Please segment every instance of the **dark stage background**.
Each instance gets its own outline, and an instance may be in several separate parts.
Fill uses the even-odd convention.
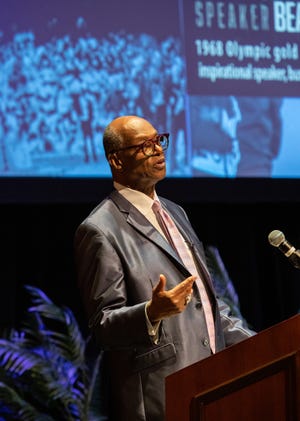
[[[206,244],[212,244],[218,247],[227,269],[239,295],[242,313],[249,323],[257,330],[266,328],[298,312],[300,305],[300,271],[294,268],[278,250],[270,246],[267,239],[268,233],[274,229],[282,230],[289,241],[297,247],[300,243],[299,217],[300,213],[300,201],[292,202],[222,202],[188,203],[180,202],[186,209],[199,236]],[[24,291],[21,286],[25,284],[35,285],[41,288],[56,302],[71,307],[84,330],[85,323],[77,290],[73,258],[72,242],[75,229],[80,222],[96,204],[96,202],[72,203],[8,204],[1,206],[0,240],[1,246],[0,320],[2,327],[15,326],[22,315]],[[98,189],[101,190],[101,180]],[[172,193],[167,196],[172,199]]]

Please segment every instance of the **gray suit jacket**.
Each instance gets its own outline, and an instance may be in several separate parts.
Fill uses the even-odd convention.
[[[116,191],[115,191],[96,208],[79,227],[75,236],[75,248],[79,285],[85,306],[90,327],[100,348],[104,351],[104,358],[108,380],[106,384],[112,404],[110,420],[125,421],[162,421],[164,417],[164,384],[166,376],[176,371],[211,355],[203,311],[196,286],[192,301],[181,314],[163,320],[160,327],[159,343],[155,345],[148,333],[145,316],[145,303],[152,297],[152,290],[159,280],[159,276],[162,272],[167,278],[167,289],[170,289],[190,275],[172,248],[161,235],[137,209]],[[182,234],[192,249],[201,275],[210,296],[215,317],[216,341],[217,350],[251,336],[252,332],[244,328],[240,320],[229,316],[229,307],[215,297],[210,275],[206,267],[203,247],[191,226],[183,209],[169,200],[160,198],[163,205],[172,216]]]

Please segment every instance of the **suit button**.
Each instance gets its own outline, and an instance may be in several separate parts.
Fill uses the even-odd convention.
[[[209,346],[209,341],[206,337],[203,341],[203,344],[205,347]]]

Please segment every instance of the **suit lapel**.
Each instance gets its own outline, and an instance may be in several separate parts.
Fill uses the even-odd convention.
[[[124,213],[127,223],[134,227],[134,229],[141,233],[143,235],[150,241],[154,243],[162,249],[172,257],[178,263],[179,263],[186,275],[190,274],[183,265],[181,260],[176,253],[172,247],[142,213],[126,199],[120,194],[116,191],[113,191],[110,196],[110,197],[118,207],[121,212]]]

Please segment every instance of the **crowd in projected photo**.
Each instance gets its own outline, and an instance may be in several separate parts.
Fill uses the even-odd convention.
[[[183,114],[183,104],[185,84],[183,60],[179,41],[171,37],[159,42],[151,36],[143,34],[136,36],[127,33],[109,34],[105,38],[81,37],[74,40],[69,36],[54,39],[42,45],[36,45],[34,32],[16,33],[12,42],[0,46],[1,63],[0,75],[3,88],[0,92],[1,111],[0,116],[0,163],[1,173],[27,175],[35,174],[40,175],[108,175],[101,143],[103,129],[114,116],[121,114],[136,114],[146,116],[159,128],[173,132],[172,126],[177,117]]]

